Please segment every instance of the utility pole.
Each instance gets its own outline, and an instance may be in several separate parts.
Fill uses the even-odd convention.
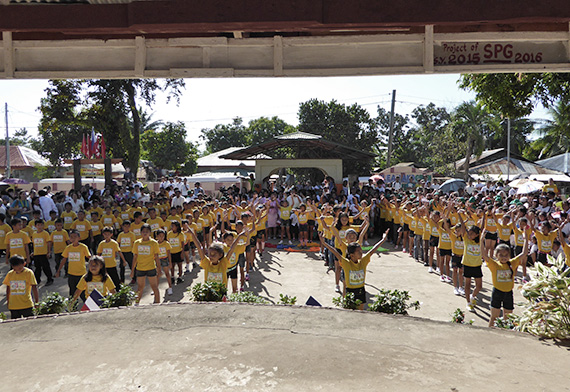
[[[511,117],[507,118],[507,186],[510,179],[510,141],[511,125],[510,118]]]
[[[387,162],[386,162],[388,167],[390,167],[391,158],[392,150],[393,137],[394,119],[395,104],[396,94],[396,90],[394,89],[392,93],[392,97],[391,108],[390,117],[389,136],[388,145]]]
[[[5,106],[5,116],[6,138],[6,163],[5,176],[6,178],[10,178],[11,173],[10,158],[10,152],[9,137],[8,116],[8,105],[6,101]]]

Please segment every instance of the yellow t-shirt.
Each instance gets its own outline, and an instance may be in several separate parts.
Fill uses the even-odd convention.
[[[497,232],[499,239],[505,241],[509,241],[512,230],[512,224],[510,223],[505,225],[499,221],[496,222],[497,228]]]
[[[151,238],[147,241],[143,241],[142,238],[135,241],[133,247],[133,254],[137,256],[137,261],[136,270],[143,271],[147,271],[151,270],[156,269],[156,265],[155,258],[159,253],[159,249],[158,242]]]
[[[481,244],[475,242],[469,238],[466,234],[464,237],[464,251],[462,260],[462,264],[466,266],[473,267],[478,267],[482,265]]]
[[[441,220],[437,223],[439,223],[440,231],[438,247],[440,249],[446,250],[450,250],[452,249],[452,245],[451,238],[447,231],[446,232],[443,228],[443,220]]]
[[[73,223],[77,218],[77,217],[76,213],[72,211],[68,212],[64,211],[61,215],[62,220],[63,218],[64,225],[64,229],[68,230],[72,228],[71,227]]]
[[[562,245],[565,256],[565,263],[569,268],[570,266],[570,247],[564,240],[562,244]]]
[[[57,230],[51,234],[51,238],[53,249],[53,253],[56,254],[61,254],[67,246],[67,241],[70,239],[66,230],[57,231]]]
[[[496,233],[497,231],[497,223],[495,219],[491,216],[487,215],[486,218],[485,224],[486,228],[487,231],[491,233]]]
[[[225,244],[223,246],[225,256],[229,263],[228,265],[228,269],[230,269],[234,267],[237,263],[239,254],[237,254],[236,249],[234,246],[234,250],[230,255],[229,250],[230,252],[230,247]]]
[[[25,258],[26,254],[25,246],[30,243],[30,239],[27,233],[21,231],[17,234],[11,231],[6,235],[5,240],[5,244],[10,246],[9,255],[6,256],[10,257],[15,255],[19,255]]]
[[[115,240],[111,240],[108,242],[104,241],[100,242],[97,249],[97,253],[101,255],[105,261],[105,268],[115,268],[117,263],[116,264],[116,260],[117,252],[120,252],[119,244]]]
[[[124,221],[125,220],[131,220],[131,215],[130,210],[126,209],[128,210],[122,210],[119,214],[120,218]]]
[[[68,245],[64,250],[62,254],[62,258],[67,258],[68,264],[68,274],[75,276],[83,276],[86,272],[86,259],[90,258],[91,254],[87,246],[80,242],[76,247],[72,244]]]
[[[545,193],[547,193],[551,191],[555,193],[556,194],[558,193],[558,189],[556,184],[550,185],[551,184],[547,184],[543,186],[542,191]]]
[[[33,304],[31,293],[32,286],[38,285],[33,272],[31,269],[25,267],[21,273],[17,273],[13,270],[9,271],[2,283],[10,288],[10,295],[8,305],[8,310],[18,310],[32,308]]]
[[[125,253],[126,252],[132,252],[133,246],[136,239],[136,237],[133,233],[129,231],[128,233],[124,233],[124,232],[119,234],[117,240],[120,246],[121,252]]]
[[[429,219],[425,218],[421,218],[423,224],[424,230],[423,229],[422,239],[425,240],[429,240],[431,236],[431,225]]]
[[[0,250],[5,250],[6,248],[5,238],[7,233],[11,232],[12,230],[10,226],[8,224],[4,223],[4,224],[0,226]]]
[[[50,220],[46,222],[45,221],[45,226],[47,230],[50,234],[54,231],[56,230],[55,222],[54,220]]]
[[[149,224],[153,233],[155,233],[157,230],[166,228],[166,224],[161,218],[157,216],[155,219],[149,219],[147,220],[147,224]]]
[[[85,296],[89,297],[93,290],[98,290],[101,295],[106,296],[113,290],[116,288],[111,278],[108,276],[104,283],[102,280],[102,276],[98,275],[92,276],[92,281],[88,282],[85,279],[87,275],[83,275],[77,285],[77,289],[85,291]]]
[[[526,226],[528,227],[524,231],[515,225],[512,226],[514,232],[515,238],[516,246],[524,246],[525,231],[529,233],[530,235],[530,227]]]
[[[132,222],[131,224],[130,231],[135,235],[136,239],[138,239],[142,238],[141,229],[142,225],[143,227],[144,222],[136,223],[137,222]]]
[[[435,223],[432,221],[430,221],[430,226],[431,230],[430,235],[434,237],[440,237],[440,230],[439,232],[440,222],[442,221],[437,221],[439,222]]]
[[[166,225],[168,229],[170,229],[173,221],[177,221],[177,222],[181,223],[181,220],[179,216],[175,216],[169,215],[166,219]]]
[[[291,212],[292,208],[291,206],[283,207],[279,206],[280,219],[285,221],[290,219]]]
[[[103,228],[103,223],[99,220],[97,221],[92,221],[91,223],[92,235],[94,236],[101,235],[101,232]]]
[[[503,292],[509,292],[513,290],[514,284],[514,272],[518,267],[522,258],[518,256],[510,260],[511,265],[510,269],[507,263],[503,264],[496,260],[492,259],[488,260],[486,264],[491,271],[492,275],[493,287]]]
[[[339,230],[338,228],[339,238],[335,237],[335,247],[342,250],[343,254],[343,256],[346,252],[346,232],[350,229],[354,229],[358,234],[360,231],[360,226],[356,225],[353,225],[349,226],[342,226]]]
[[[547,236],[537,230],[534,233],[537,240],[537,245],[540,252],[545,253],[550,253],[552,249],[552,244],[554,240],[558,235],[558,230],[554,230],[550,232]]]
[[[216,282],[218,283],[227,284],[227,271],[229,264],[228,260],[224,257],[215,265],[211,263],[210,257],[205,256],[201,261],[200,265],[204,270],[204,282]]]
[[[460,256],[462,256],[464,252],[464,242],[462,238],[463,237],[458,236],[452,231],[450,231],[449,235],[451,242],[453,255]]]
[[[91,223],[86,220],[82,221],[76,220],[71,224],[71,229],[75,229],[79,231],[80,239],[80,240],[84,240],[88,238],[89,236],[89,230],[91,230]]]
[[[32,235],[33,248],[34,250],[34,255],[47,255],[48,251],[48,244],[51,240],[49,233],[44,230],[40,233],[37,232]]]
[[[203,232],[203,226],[204,222],[202,218],[198,218],[200,219],[195,219],[193,223],[195,225],[196,229],[196,233],[200,233]]]
[[[347,288],[359,288],[364,287],[365,283],[366,271],[367,266],[370,262],[370,256],[365,256],[356,263],[344,257],[341,258],[340,263],[343,269]]]
[[[115,227],[115,225],[117,222],[117,220],[114,215],[110,214],[103,214],[101,221],[102,222],[104,226]]]
[[[167,259],[168,257],[168,252],[172,251],[171,250],[171,246],[169,242],[168,241],[158,242],[159,248],[159,259]]]
[[[176,253],[180,253],[183,249],[186,238],[184,234],[182,233],[175,233],[171,231],[170,230],[167,234],[167,239],[170,244],[171,248],[171,253],[176,254]]]

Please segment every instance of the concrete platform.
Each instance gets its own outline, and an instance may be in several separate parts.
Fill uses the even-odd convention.
[[[112,310],[11,322],[0,324],[0,349],[5,357],[4,366],[0,367],[0,391],[14,391],[296,391],[570,391],[568,379],[569,348],[513,332],[458,325],[419,318],[320,308],[226,304],[172,304]]]

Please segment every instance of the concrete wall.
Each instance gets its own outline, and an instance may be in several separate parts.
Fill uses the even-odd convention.
[[[261,184],[264,178],[276,173],[282,168],[315,168],[320,169],[327,175],[332,177],[336,183],[342,183],[343,173],[342,159],[297,159],[293,160],[285,159],[273,159],[269,160],[256,160],[256,183]]]

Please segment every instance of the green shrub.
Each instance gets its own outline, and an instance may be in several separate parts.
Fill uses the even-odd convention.
[[[465,313],[459,308],[457,308],[452,315],[452,319],[451,322],[453,323],[466,324],[472,325],[474,322],[474,320],[469,320],[467,323],[465,320]]]
[[[201,302],[221,302],[223,298],[227,293],[227,288],[225,284],[214,282],[196,283],[189,291],[191,292],[192,298],[194,301]]]
[[[538,336],[547,338],[570,339],[570,269],[565,269],[563,260],[548,256],[548,261],[552,266],[548,267],[539,262],[536,263],[536,274],[531,274],[531,281],[524,285],[522,289],[522,294],[529,301],[519,320],[517,325],[515,325],[515,329]]]
[[[62,296],[59,293],[55,292],[46,296],[38,305],[33,312],[37,315],[56,314],[62,313],[67,307],[68,303],[68,299]]]
[[[7,320],[7,316],[3,313],[5,312],[0,312],[0,321],[5,321]]]
[[[355,297],[354,293],[348,293],[344,296],[336,297],[332,299],[333,304],[338,307],[341,307],[345,309],[350,309],[355,310],[359,308],[359,307],[362,303],[362,301],[358,299],[355,299]]]
[[[244,291],[242,292],[234,293],[230,295],[228,299],[231,302],[250,303],[265,304],[270,303],[258,295],[252,292],[248,291]]]
[[[518,327],[520,318],[521,317],[513,314],[509,314],[507,318],[506,319],[502,318],[496,318],[494,322],[494,326],[497,328],[514,330],[519,328]]]
[[[295,305],[296,303],[297,298],[288,296],[289,295],[280,294],[280,297],[279,304],[286,305]]]
[[[136,301],[137,295],[130,285],[121,284],[119,290],[114,294],[112,294],[104,298],[101,307],[103,308],[107,308],[125,306],[130,306]]]
[[[397,314],[406,315],[408,314],[407,310],[411,308],[419,309],[421,304],[417,301],[411,303],[407,303],[411,298],[408,291],[401,291],[397,289],[391,290],[381,289],[374,302],[368,306],[370,311],[392,314]]]

